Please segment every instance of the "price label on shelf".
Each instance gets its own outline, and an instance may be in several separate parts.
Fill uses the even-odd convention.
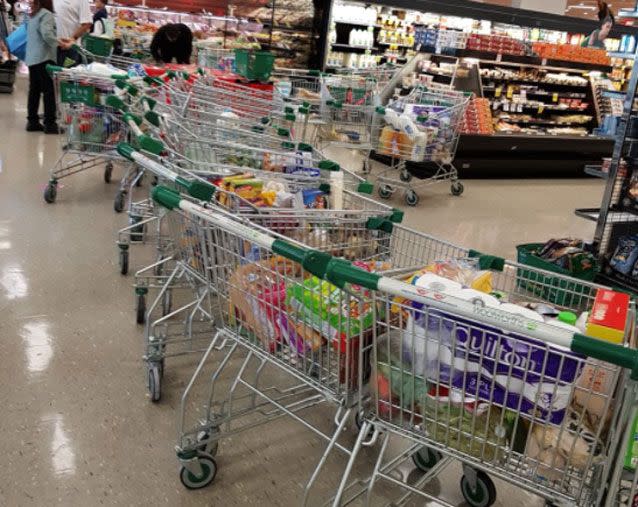
[[[541,66],[546,66],[547,64],[547,59],[545,58],[543,58],[541,62]]]
[[[541,104],[538,108],[538,114],[539,114],[543,113],[544,109],[544,106],[542,105]]]
[[[514,89],[513,86],[509,85],[508,85],[507,89],[507,93],[506,95],[508,99],[510,99],[512,98]]]
[[[495,61],[497,62],[501,62],[502,60],[502,54],[500,53],[499,52],[496,56],[496,57]]]
[[[502,93],[502,89],[501,87],[497,87],[495,90],[495,98],[499,98],[500,97]]]
[[[556,93],[553,93],[552,100],[554,102],[558,102],[558,93],[554,92]]]

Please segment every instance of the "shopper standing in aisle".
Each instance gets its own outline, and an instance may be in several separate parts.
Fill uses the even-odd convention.
[[[49,134],[57,134],[59,130],[56,121],[56,106],[53,81],[46,69],[47,64],[54,64],[58,45],[55,18],[53,12],[52,0],[34,0],[30,19],[27,26],[27,44],[25,62],[29,69],[28,120],[26,130],[30,132],[37,131],[43,131]],[[41,95],[44,103],[44,126],[40,122],[38,113]]]
[[[54,0],[54,6],[56,14],[57,32],[59,43],[59,47],[57,61],[59,65],[66,67],[72,66],[80,63],[80,58],[76,51],[72,47],[80,37],[90,30],[93,22],[90,7],[89,0]]]

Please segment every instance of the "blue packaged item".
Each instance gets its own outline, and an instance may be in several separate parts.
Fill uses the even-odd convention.
[[[303,189],[302,192],[302,198],[304,207],[310,209],[326,209],[327,205],[326,194],[322,191],[318,189]]]
[[[143,66],[140,63],[136,63],[129,66],[128,69],[127,73],[129,77],[146,77],[146,72]]]
[[[306,167],[298,165],[286,165],[284,168],[284,172],[287,174],[298,175],[302,175],[315,178],[319,178],[321,173],[320,169],[311,167]]]
[[[6,39],[7,46],[10,52],[15,56],[24,62],[26,56],[27,36],[27,23],[26,21],[10,34],[8,36]]]
[[[618,243],[610,262],[611,267],[622,274],[627,275],[631,272],[634,265],[638,259],[638,236],[627,236],[619,239]]]

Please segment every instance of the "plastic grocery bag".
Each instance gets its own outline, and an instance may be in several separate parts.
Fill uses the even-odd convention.
[[[7,45],[10,52],[15,56],[21,60],[24,60],[26,56],[27,36],[27,24],[26,22],[21,25],[9,35],[6,39]]]

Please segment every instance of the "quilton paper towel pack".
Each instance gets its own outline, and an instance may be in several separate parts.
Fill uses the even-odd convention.
[[[414,311],[408,319],[403,338],[403,358],[412,361],[415,373],[422,375],[429,381],[462,390],[467,397],[482,400],[557,424],[563,420],[569,402],[573,384],[584,364],[582,356],[569,351],[548,347],[542,342],[512,333],[505,333],[501,330],[438,311],[426,308],[421,303],[413,303]]]

